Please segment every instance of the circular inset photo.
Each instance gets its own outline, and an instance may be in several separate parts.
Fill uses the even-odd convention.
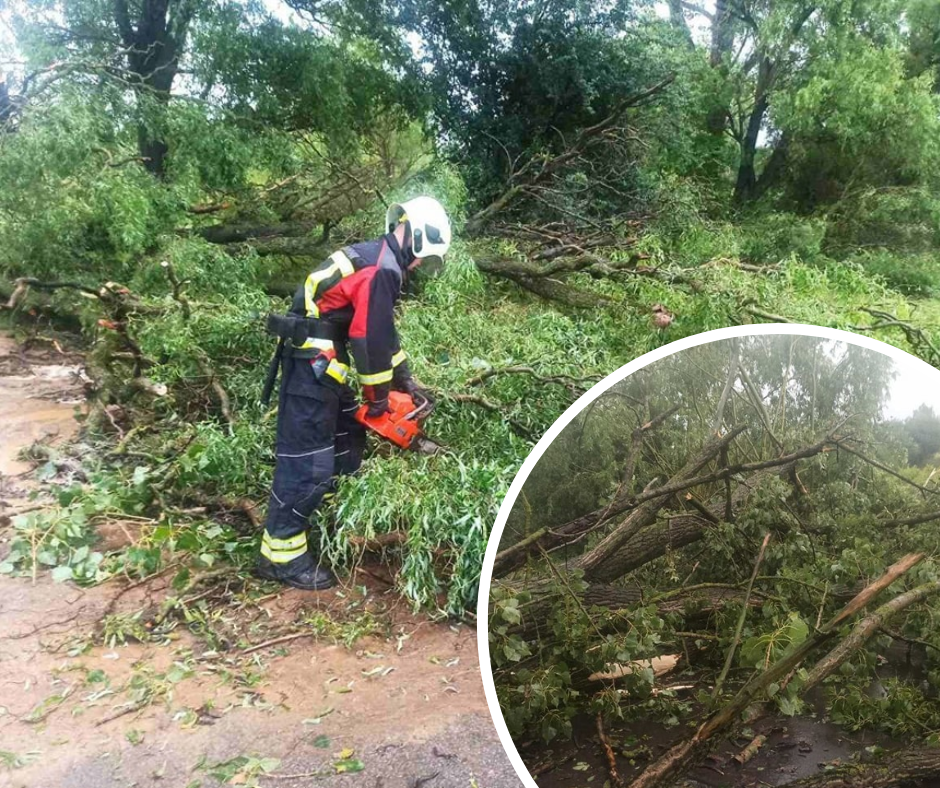
[[[601,382],[563,415],[528,457],[503,503],[487,553],[481,588],[480,643],[484,680],[495,723],[524,785],[542,788],[635,788],[791,786],[797,788],[940,784],[940,371],[892,347],[844,332],[807,326],[745,326],[692,337],[638,359]]]

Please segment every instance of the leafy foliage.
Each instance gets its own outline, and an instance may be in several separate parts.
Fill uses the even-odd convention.
[[[265,501],[270,481],[274,417],[257,403],[271,346],[261,327],[312,267],[339,245],[378,234],[385,203],[428,193],[445,203],[459,232],[442,277],[416,283],[397,319],[416,376],[437,393],[439,405],[428,429],[448,450],[439,457],[391,456],[373,447],[361,475],[344,480],[332,508],[325,511],[321,550],[343,568],[361,561],[364,542],[397,531],[406,537],[385,555],[396,562],[398,588],[416,605],[455,615],[473,605],[488,530],[515,469],[536,439],[590,383],[640,354],[699,331],[745,322],[785,319],[869,332],[936,363],[940,311],[934,300],[938,227],[935,14],[930,3],[824,3],[799,25],[801,4],[747,2],[715,37],[686,34],[691,10],[663,20],[648,3],[435,3],[290,2],[296,14],[277,16],[258,3],[67,3],[22,2],[10,10],[18,51],[0,92],[0,289],[21,326],[33,315],[78,316],[87,339],[95,390],[86,431],[89,482],[55,512],[18,519],[3,571],[20,573],[55,565],[58,578],[89,583],[118,571],[145,577],[176,551],[191,553],[198,565],[249,561],[258,536],[227,521],[175,515],[206,502]],[[530,250],[515,232],[519,221],[572,240],[622,270],[563,270],[546,277],[583,298],[579,308],[551,302],[523,282],[481,272],[486,257],[522,260]],[[582,475],[539,497],[532,527],[560,521],[610,495],[615,484],[601,462],[622,457],[624,450],[591,435]],[[531,183],[475,237],[463,230],[479,209],[559,156],[592,127],[615,115],[615,122],[542,181]],[[124,5],[133,28],[146,7],[162,13],[179,58],[158,69],[127,43]],[[110,555],[94,540],[99,521],[122,513],[153,520],[130,549]],[[669,85],[617,116],[623,100],[671,76]],[[735,186],[749,165],[760,188],[735,202]],[[668,307],[672,323],[651,326],[651,307]],[[756,113],[760,142],[745,135],[749,115]],[[761,56],[771,60],[771,82],[761,78]],[[24,297],[19,277],[35,277],[37,284]]]

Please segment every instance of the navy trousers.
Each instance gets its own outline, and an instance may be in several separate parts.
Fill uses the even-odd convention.
[[[337,476],[355,473],[361,465],[365,443],[365,428],[353,417],[360,404],[350,387],[326,375],[317,378],[310,359],[288,357],[283,360],[277,426],[276,464],[261,554],[290,574],[303,571],[317,564],[318,544],[308,545],[307,532],[310,518],[320,506],[325,496],[333,492]]]

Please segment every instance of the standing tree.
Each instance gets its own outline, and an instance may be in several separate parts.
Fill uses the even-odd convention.
[[[903,422],[904,429],[915,446],[909,453],[909,461],[911,465],[922,466],[929,462],[940,450],[940,419],[930,406],[922,404],[913,413],[910,417]]]
[[[132,5],[126,0],[114,0],[114,19],[126,59],[128,79],[136,94],[139,114],[138,129],[138,149],[146,169],[158,178],[165,178],[168,147],[163,130],[166,120],[166,108],[170,100],[171,90],[178,73],[191,22],[200,4],[194,0],[143,0]]]
[[[911,124],[911,113],[921,115],[902,101],[884,101],[892,91],[918,90],[916,83],[905,85],[906,78],[930,70],[935,62],[935,27],[927,4],[913,3],[909,13],[914,25],[904,24],[896,6],[877,2],[849,2],[845,0],[746,0],[735,2],[717,1],[713,12],[688,2],[671,9],[671,20],[685,41],[690,36],[688,18],[706,19],[711,33],[703,44],[712,67],[721,79],[708,116],[708,127],[715,133],[729,133],[739,150],[733,194],[736,204],[748,204],[786,181],[795,148],[826,146],[830,154],[847,144],[856,146],[852,157],[878,161],[885,152],[885,134],[865,140],[865,134],[884,127],[902,129]],[[818,194],[826,201],[839,197],[847,186],[846,179],[837,178]],[[882,65],[907,58],[912,65],[909,75],[899,75],[886,68],[875,68],[872,59]],[[820,107],[821,80],[831,79],[826,106]],[[820,161],[807,162],[804,149],[801,164],[808,169],[818,169]],[[841,105],[838,111],[823,111],[833,103]],[[838,168],[825,168],[818,181]],[[924,122],[931,124],[929,111],[923,114]],[[858,171],[851,183],[860,184]]]

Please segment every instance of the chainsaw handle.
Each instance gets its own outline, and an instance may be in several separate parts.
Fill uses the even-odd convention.
[[[428,396],[417,390],[410,393],[415,404],[415,409],[405,418],[412,419],[422,419],[431,413],[436,405]]]

